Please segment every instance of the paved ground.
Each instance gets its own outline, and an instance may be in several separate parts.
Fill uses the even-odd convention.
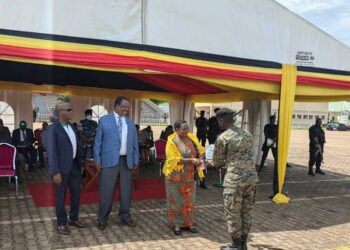
[[[97,205],[82,205],[81,210],[81,218],[90,225],[87,229],[80,230],[73,228],[71,236],[60,236],[55,233],[54,208],[36,208],[23,183],[20,187],[20,197],[16,199],[14,195],[14,184],[9,185],[3,177],[0,181],[0,249],[154,249],[219,249],[220,246],[229,242],[225,221],[223,216],[222,195],[222,189],[211,187],[207,190],[198,189],[196,212],[196,224],[200,232],[197,236],[187,233],[180,237],[175,237],[172,232],[167,226],[164,200],[143,201],[133,202],[132,207],[132,213],[139,225],[135,228],[128,228],[117,226],[117,203],[114,207],[109,226],[105,231],[101,232],[95,227],[95,216]],[[258,188],[256,205],[254,209],[254,223],[249,242],[250,249],[350,249],[350,155],[347,150],[350,146],[350,132],[335,132],[327,133],[327,140],[324,169],[328,175],[308,176],[306,168],[308,153],[307,131],[297,130],[292,132],[291,147],[289,161],[293,167],[288,169],[285,190],[292,199],[289,205],[276,205],[268,199],[272,189],[272,170],[271,163],[260,175],[260,182]],[[38,171],[34,173],[26,173],[26,183],[48,181],[45,171]],[[157,176],[157,168],[145,169],[141,173],[146,177]],[[218,174],[215,170],[208,173],[208,183],[217,182]]]

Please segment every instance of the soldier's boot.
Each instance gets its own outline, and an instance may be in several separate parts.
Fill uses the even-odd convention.
[[[317,167],[315,173],[321,174],[325,175],[325,171],[324,173],[320,168],[321,167]]]
[[[315,173],[314,175],[312,167],[313,166],[309,167],[308,175],[310,175],[315,176]]]
[[[232,241],[234,241],[230,244],[226,246],[223,246],[219,249],[224,250],[243,250],[242,245],[241,238],[233,238]]]
[[[242,235],[241,238],[242,250],[247,250],[248,248],[247,247],[247,243],[248,235]]]

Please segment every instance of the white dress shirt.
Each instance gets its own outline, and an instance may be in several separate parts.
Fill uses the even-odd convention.
[[[118,123],[119,117],[121,117],[122,125],[121,141],[120,154],[121,155],[127,155],[127,137],[128,129],[125,117],[123,116],[119,116],[115,111],[114,113],[117,125],[118,127]]]
[[[73,151],[73,156],[72,154],[73,159],[75,159],[77,151],[77,143],[76,136],[74,132],[72,127],[68,124],[64,125],[63,126],[63,127],[68,135],[72,145]]]

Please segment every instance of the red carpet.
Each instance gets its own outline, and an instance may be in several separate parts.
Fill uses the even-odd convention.
[[[163,180],[159,179],[137,179],[134,183],[134,189],[132,199],[135,200],[141,200],[164,199],[165,197],[165,188]],[[55,198],[54,185],[51,183],[37,183],[33,184],[28,184],[27,187],[32,197],[36,207],[53,207],[55,204]],[[99,195],[98,191],[97,186],[92,191],[86,192],[83,191],[81,195],[81,204],[97,204],[99,201]],[[117,184],[116,193],[115,191],[114,201],[118,201],[119,197],[119,184]],[[68,189],[65,203],[68,205],[70,200],[70,194]]]

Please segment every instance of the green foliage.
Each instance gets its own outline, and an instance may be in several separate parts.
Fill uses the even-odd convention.
[[[161,105],[168,104],[168,101],[166,100],[160,100],[150,99],[151,101],[157,105]]]
[[[70,103],[71,97],[66,95],[59,95],[57,98],[57,100],[62,102],[66,102]]]

